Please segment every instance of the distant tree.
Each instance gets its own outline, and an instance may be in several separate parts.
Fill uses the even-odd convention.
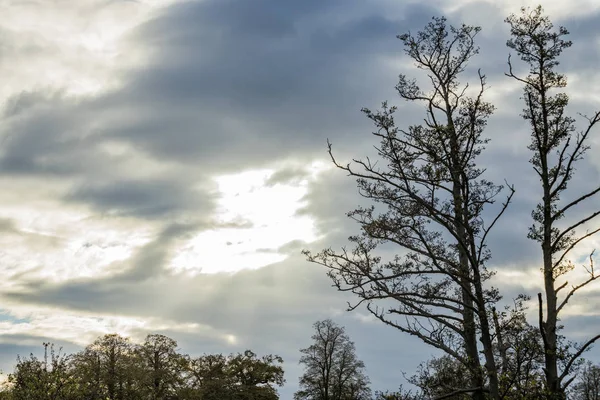
[[[188,359],[186,370],[187,374],[187,384],[184,390],[187,393],[192,393],[203,400],[215,400],[224,399],[231,394],[233,383],[228,370],[228,362],[227,357],[221,354],[210,354],[191,359]],[[197,398],[188,394],[183,398]]]
[[[85,349],[73,356],[74,375],[79,383],[80,390],[84,397],[90,400],[100,400],[106,398],[106,388],[104,384],[104,377],[102,360],[100,355],[97,351],[90,349],[88,345]]]
[[[532,213],[534,224],[530,229],[528,237],[540,243],[542,250],[545,311],[541,292],[539,296],[539,326],[544,348],[546,385],[552,399],[564,399],[566,389],[573,378],[572,369],[583,352],[599,339],[600,335],[596,335],[567,355],[558,345],[559,315],[576,292],[597,279],[599,275],[594,270],[591,255],[587,279],[570,285],[565,276],[575,268],[569,259],[571,252],[582,242],[600,231],[600,227],[588,225],[600,214],[600,210],[586,212],[580,208],[586,202],[594,201],[600,191],[600,186],[596,182],[586,191],[566,191],[574,175],[576,164],[583,159],[589,147],[589,136],[592,130],[600,121],[600,111],[589,117],[583,129],[576,132],[575,120],[567,114],[568,96],[558,91],[567,85],[566,76],[556,71],[561,53],[573,44],[563,38],[569,33],[565,27],[554,28],[548,17],[544,15],[542,6],[532,9],[522,8],[520,16],[512,15],[505,20],[511,27],[511,38],[507,43],[529,67],[529,76],[522,77],[515,73],[510,57],[508,75],[524,85],[525,108],[522,115],[531,127],[531,141],[528,148],[533,153],[531,164],[541,183],[541,201]],[[577,234],[575,230],[589,226],[585,233]],[[560,223],[569,215],[574,216],[564,224]],[[563,363],[560,357],[566,357]]]
[[[187,394],[181,397],[188,399],[217,400],[225,399],[236,400],[278,400],[277,386],[282,386],[284,382],[284,371],[280,364],[284,361],[279,356],[271,355],[260,357],[248,349],[243,353],[233,354],[226,357],[221,354],[204,355],[193,359],[188,359],[187,368],[187,384],[184,390]]]
[[[32,354],[27,358],[17,357],[17,364],[13,373],[9,375],[8,381],[11,387],[11,399],[18,400],[74,400],[80,398],[75,381],[71,372],[70,361],[70,357],[62,353],[61,349],[55,350],[54,345],[49,343],[44,343],[44,359],[40,360]]]
[[[107,400],[128,400],[138,398],[139,387],[137,383],[136,364],[134,357],[134,346],[129,339],[116,334],[107,334],[97,339],[73,357],[74,372],[87,399],[92,400],[98,399]]]
[[[580,370],[577,381],[574,383],[572,392],[570,398],[574,400],[600,400],[600,366],[592,364],[591,362],[587,362],[585,366]]]
[[[234,395],[232,397],[233,400],[277,400],[279,397],[275,386],[282,386],[285,381],[283,369],[280,364],[284,362],[281,357],[273,355],[264,356],[260,358],[250,350],[246,350],[245,352],[232,355],[228,358],[228,363],[227,370],[233,382]]]
[[[274,355],[258,356],[252,351],[224,356],[220,354],[205,355],[195,358],[177,352],[177,342],[167,336],[156,334],[148,335],[141,345],[132,344],[129,339],[116,334],[109,334],[98,338],[76,355],[66,355],[54,350],[52,345],[46,343],[44,359],[40,360],[33,355],[29,358],[17,358],[17,365],[13,373],[9,374],[7,384],[0,387],[0,400],[224,400],[278,400],[277,386],[282,386],[285,380],[281,357]]]
[[[364,363],[357,358],[354,343],[350,340],[343,327],[338,326],[331,319],[315,322],[314,326],[315,332],[312,336],[314,343],[307,348],[299,350],[303,354],[299,362],[304,365],[305,370],[299,381],[300,389],[294,396],[294,400],[366,400],[370,398],[369,380],[364,371],[365,369]]]
[[[369,311],[383,322],[417,338],[449,355],[467,367],[470,389],[478,400],[484,399],[487,391],[492,399],[500,399],[490,308],[499,298],[498,291],[485,286],[492,273],[485,268],[491,256],[486,244],[489,233],[510,202],[513,191],[511,187],[507,198],[490,219],[484,220],[484,208],[493,203],[503,188],[483,178],[484,168],[478,166],[477,159],[489,141],[482,135],[494,107],[482,99],[487,86],[485,76],[479,73],[477,83],[473,89],[459,80],[470,59],[479,52],[474,40],[481,28],[472,26],[448,27],[445,18],[435,18],[421,32],[399,36],[406,53],[427,76],[427,89],[421,89],[415,81],[401,74],[396,89],[403,100],[423,104],[425,108],[424,123],[404,129],[398,126],[394,114],[397,109],[384,103],[380,111],[362,110],[377,128],[373,134],[380,142],[377,148],[378,159],[354,160],[353,165],[338,163],[329,144],[329,153],[335,165],[356,179],[360,194],[378,206],[360,207],[347,214],[360,225],[361,234],[349,238],[353,245],[351,251],[344,248],[339,252],[327,248],[316,255],[306,252],[308,260],[324,265],[338,290],[353,292],[360,299],[349,308],[354,309],[364,303]],[[400,254],[385,259],[378,251],[383,244],[398,246]]]
[[[410,391],[405,391],[401,385],[398,391],[379,391],[375,392],[374,400],[427,400],[422,393],[415,394]]]
[[[169,337],[158,334],[149,334],[142,345],[138,346],[136,353],[137,361],[141,370],[141,392],[146,395],[144,398],[152,400],[165,400],[170,398],[178,389],[183,383],[183,372],[185,365],[185,358],[177,352],[177,342]]]

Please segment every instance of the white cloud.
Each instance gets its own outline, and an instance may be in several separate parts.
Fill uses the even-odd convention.
[[[19,343],[25,345],[39,345],[39,337],[50,337],[55,340],[69,342],[84,346],[90,343],[98,337],[110,333],[117,333],[126,337],[130,337],[136,342],[141,342],[148,332],[176,332],[196,335],[200,338],[210,338],[226,344],[233,344],[237,340],[234,334],[219,331],[209,326],[194,322],[183,323],[159,318],[139,318],[114,314],[109,315],[58,311],[53,308],[14,306],[11,311],[11,315],[21,321],[0,320],[0,343],[10,343],[15,336],[32,337],[26,342]]]
[[[29,203],[22,207],[6,207],[1,209],[1,216],[11,217],[16,231],[4,233],[0,238],[2,245],[0,259],[9,276],[0,283],[0,287],[5,288],[16,286],[19,281],[11,278],[14,276],[44,279],[55,282],[84,277],[99,276],[114,273],[110,268],[113,263],[126,260],[133,254],[134,250],[149,242],[153,229],[130,220],[124,219],[117,220],[98,217],[81,211],[67,208],[49,202],[44,205]]]
[[[447,12],[453,12],[471,7],[482,3],[486,3],[498,7],[507,15],[511,13],[517,14],[521,7],[527,7],[534,8],[541,4],[545,10],[555,22],[560,22],[562,19],[585,16],[600,10],[600,4],[595,0],[575,0],[567,2],[556,0],[547,0],[542,3],[538,0],[461,0],[449,2],[441,0],[435,2]]]
[[[75,2],[68,0],[36,1],[2,0],[0,4],[0,12],[3,16],[0,27],[3,39],[8,43],[3,46],[3,56],[0,62],[0,73],[12,79],[4,81],[0,91],[0,99],[18,92],[43,88],[60,89],[71,95],[89,95],[117,87],[120,83],[117,71],[143,62],[146,56],[142,48],[132,46],[125,39],[131,30],[154,15],[157,10],[171,4],[177,0],[108,1],[104,0],[79,0]]]

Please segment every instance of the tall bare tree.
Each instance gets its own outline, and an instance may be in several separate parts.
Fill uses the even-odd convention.
[[[484,169],[477,166],[476,160],[488,141],[482,134],[494,107],[482,99],[487,86],[485,76],[480,72],[474,89],[459,81],[470,59],[479,52],[474,40],[481,28],[472,26],[448,27],[445,18],[434,18],[420,33],[399,35],[406,53],[427,76],[427,90],[422,90],[415,81],[401,74],[396,89],[403,100],[424,104],[425,108],[424,124],[398,128],[394,114],[397,109],[384,103],[381,111],[362,110],[377,128],[373,135],[381,142],[377,149],[379,160],[353,160],[355,164],[341,164],[333,157],[330,143],[329,152],[335,165],[357,179],[360,194],[383,208],[361,207],[347,214],[361,226],[361,234],[349,238],[355,248],[338,252],[328,248],[317,254],[306,252],[308,260],[325,266],[338,290],[354,292],[361,300],[349,306],[353,309],[364,303],[369,311],[383,322],[420,339],[427,344],[442,350],[465,366],[469,374],[471,388],[456,388],[473,394],[475,399],[483,399],[487,391],[494,400],[499,398],[498,379],[493,347],[493,327],[490,306],[500,298],[497,292],[484,284],[492,274],[484,266],[491,256],[486,244],[489,232],[506,209],[514,191],[511,187],[509,195],[493,217],[486,222],[483,217],[484,208],[493,203],[503,188],[483,178]],[[400,254],[385,260],[377,251],[381,244],[399,245]],[[481,364],[479,341],[483,348],[484,368]]]
[[[600,209],[582,214],[582,206],[594,199],[600,190],[596,184],[581,193],[566,190],[574,175],[576,164],[581,161],[589,148],[588,139],[592,129],[600,120],[600,111],[587,118],[587,122],[582,130],[577,131],[574,119],[567,114],[568,96],[561,91],[567,84],[565,76],[556,71],[562,51],[571,46],[571,42],[563,38],[569,33],[565,27],[555,28],[540,6],[532,10],[523,8],[520,16],[512,15],[505,20],[511,27],[511,38],[507,43],[529,67],[529,76],[522,77],[515,73],[510,57],[508,75],[523,84],[525,106],[523,117],[531,126],[531,141],[528,148],[533,153],[531,164],[541,183],[542,199],[532,213],[534,224],[530,229],[528,237],[540,243],[542,248],[545,301],[545,316],[542,294],[539,294],[539,325],[544,345],[546,385],[552,399],[565,399],[565,388],[573,381],[572,368],[577,360],[600,336],[596,335],[580,346],[573,354],[565,355],[564,366],[560,367],[561,350],[558,345],[558,324],[561,312],[576,292],[597,279],[591,255],[586,279],[570,285],[566,275],[575,268],[569,257],[579,244],[600,231],[598,226],[588,227],[600,213]],[[575,231],[588,226],[585,233]]]

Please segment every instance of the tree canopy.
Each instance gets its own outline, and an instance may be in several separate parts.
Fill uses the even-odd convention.
[[[76,354],[67,355],[50,344],[44,343],[45,357],[41,360],[33,355],[27,358],[18,357],[15,369],[8,377],[8,386],[0,399],[9,400],[149,400],[275,400],[279,398],[277,388],[285,383],[281,357],[274,355],[258,356],[251,351],[225,356],[221,354],[208,354],[196,357],[191,357],[178,351],[176,341],[164,335],[154,334],[148,335],[142,344],[134,344],[129,339],[116,334],[108,334],[98,338]]]

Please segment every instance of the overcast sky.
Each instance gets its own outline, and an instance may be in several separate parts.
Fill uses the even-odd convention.
[[[526,235],[539,186],[528,163],[528,129],[521,117],[520,87],[505,76],[508,32],[504,17],[533,1],[469,0],[435,1],[365,0],[0,0],[0,97],[1,105],[0,140],[0,369],[10,373],[17,355],[39,350],[43,341],[52,341],[74,352],[101,334],[116,332],[140,341],[147,333],[161,333],[178,340],[181,351],[192,355],[237,352],[249,348],[261,354],[274,353],[284,357],[287,383],[281,391],[282,399],[291,399],[300,373],[298,349],[309,345],[313,321],[330,317],[345,326],[367,368],[374,389],[394,389],[434,352],[416,341],[370,319],[364,309],[346,313],[347,296],[334,291],[323,269],[305,262],[300,250],[342,246],[358,228],[343,215],[360,203],[354,180],[331,168],[326,151],[327,137],[342,161],[370,154],[374,144],[368,120],[360,113],[361,107],[377,108],[384,99],[399,105],[398,124],[417,123],[423,110],[400,102],[393,89],[399,73],[415,74],[395,35],[421,29],[432,16],[446,15],[451,22],[481,25],[481,55],[470,64],[486,73],[491,87],[486,98],[498,107],[486,133],[492,140],[482,160],[491,180],[516,184],[515,201],[491,238],[496,284],[510,296],[522,292],[534,295],[540,288],[540,250]],[[566,52],[560,67],[568,75],[572,114],[600,109],[600,0],[555,1],[543,2],[554,22],[569,27],[574,46]],[[565,322],[576,340],[600,329],[598,305],[600,287],[596,284],[567,311]],[[600,180],[600,132],[595,133],[588,161],[581,164],[572,190]],[[596,239],[584,243],[574,260],[580,262],[600,241]]]

